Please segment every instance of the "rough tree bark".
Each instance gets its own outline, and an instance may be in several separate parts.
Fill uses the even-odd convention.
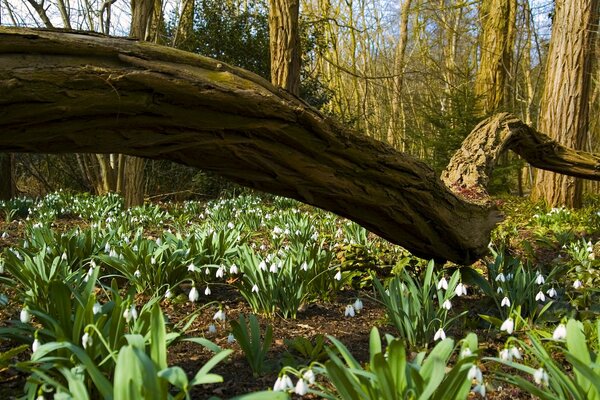
[[[271,82],[276,85],[283,88],[292,94],[299,95],[300,87],[300,70],[301,66],[300,45],[300,38],[298,21],[299,19],[299,0],[269,0],[269,26],[271,65]]]
[[[216,172],[238,183],[264,191],[294,198],[350,218],[383,237],[408,249],[418,256],[469,264],[486,254],[491,231],[500,217],[485,191],[486,178],[501,151],[513,147],[534,166],[600,180],[600,157],[564,148],[507,114],[500,114],[480,124],[473,132],[444,175],[444,183],[426,164],[374,139],[358,135],[254,74],[208,58],[144,42],[93,35],[7,28],[0,28],[0,151],[33,152],[119,152],[156,159],[166,159]]]

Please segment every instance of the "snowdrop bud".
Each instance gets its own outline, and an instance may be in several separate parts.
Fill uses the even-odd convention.
[[[547,373],[543,368],[539,368],[533,373],[533,377],[536,384],[541,385],[547,386],[549,382],[549,378]]]
[[[347,305],[345,309],[344,316],[348,317],[354,317],[355,315],[355,311],[353,306],[351,305]]]
[[[567,335],[567,333],[566,326],[563,324],[559,324],[553,333],[553,339],[556,340],[565,340]]]
[[[20,321],[23,323],[29,323],[31,319],[31,316],[28,310],[28,308],[23,308],[20,313]]]
[[[36,337],[32,344],[32,352],[34,353],[38,350],[41,345],[41,343]]]
[[[294,390],[295,394],[299,395],[300,396],[304,396],[308,391],[308,386],[304,379],[299,379],[296,385]]]
[[[334,279],[340,281],[342,277],[341,271],[339,270],[334,277]]]
[[[544,302],[545,301],[545,297],[544,293],[540,290],[536,295],[535,300],[538,301]]]
[[[194,303],[194,302],[198,301],[199,297],[199,295],[198,291],[195,286],[190,290],[189,294],[188,299],[189,297],[190,302]]]
[[[505,296],[502,300],[501,303],[501,307],[510,307],[511,303],[508,297]]]
[[[443,308],[447,309],[445,310],[450,310],[452,306],[450,301],[451,300],[447,299],[443,302],[442,307]]]
[[[205,295],[208,296],[211,294],[211,290],[208,285],[207,285],[204,292]]]
[[[436,332],[434,336],[434,341],[440,340],[444,340],[446,337],[446,335],[443,329],[441,328],[439,328]]]
[[[85,332],[81,339],[83,348],[85,349],[93,344],[93,340],[91,336],[90,336],[88,332]]]
[[[207,266],[205,269],[205,275],[210,275],[210,270]]]
[[[502,324],[500,328],[501,331],[505,331],[509,334],[512,334],[514,329],[514,322],[512,318],[507,318]]]
[[[357,312],[362,310],[363,308],[363,304],[361,300],[357,298],[353,305],[354,308]]]
[[[437,288],[438,290],[442,289],[447,290],[448,288],[448,284],[446,279],[444,278],[446,277],[442,277],[440,281],[437,284]]]

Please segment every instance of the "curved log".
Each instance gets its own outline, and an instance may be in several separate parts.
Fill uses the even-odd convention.
[[[254,74],[204,57],[148,43],[72,32],[0,28],[0,152],[67,152],[122,153],[157,159],[166,159],[212,171],[241,184],[264,191],[294,198],[352,219],[378,235],[403,246],[418,256],[469,264],[486,254],[491,231],[500,217],[485,191],[486,178],[500,151],[512,145],[533,146],[520,154],[545,163],[544,155],[550,145],[534,131],[508,116],[482,123],[444,176],[447,185],[424,163],[375,140],[355,133]],[[598,179],[598,162],[585,158],[577,172]],[[552,166],[570,171],[564,162],[580,163],[571,155],[557,151]],[[484,157],[471,158],[482,146],[478,139],[484,139]],[[500,149],[488,158],[490,146]],[[525,135],[512,135],[513,131],[523,131]],[[490,144],[488,134],[497,134]],[[481,196],[467,196],[472,190]],[[484,138],[476,133],[486,131]]]

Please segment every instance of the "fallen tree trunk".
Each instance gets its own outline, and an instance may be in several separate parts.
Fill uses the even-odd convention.
[[[469,264],[486,254],[491,231],[501,217],[484,191],[488,176],[500,152],[519,145],[519,154],[539,167],[600,180],[598,157],[565,149],[505,113],[479,124],[453,159],[442,180],[427,165],[380,142],[353,132],[254,74],[204,57],[148,43],[79,33],[7,28],[0,28],[0,152],[56,152],[122,153],[156,159],[166,159],[212,171],[243,185],[297,199],[352,219],[383,238],[403,246],[418,256]]]

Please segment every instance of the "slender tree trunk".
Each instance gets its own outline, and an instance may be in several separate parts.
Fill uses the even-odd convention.
[[[7,200],[13,197],[15,193],[15,189],[14,170],[13,166],[14,162],[14,155],[7,153],[0,153],[0,200]]]
[[[557,0],[555,9],[541,110],[538,125],[540,131],[550,134],[557,142],[575,149],[584,149],[586,134],[589,124],[590,74],[593,50],[593,38],[597,29],[599,0]],[[580,180],[539,170],[531,197],[535,200],[544,200],[550,206],[580,207],[582,203],[582,184]]]
[[[299,95],[300,83],[300,71],[301,65],[300,46],[299,23],[299,0],[269,0],[269,22],[271,65],[271,82],[275,85],[280,87],[297,96]]]
[[[178,23],[175,35],[173,41],[173,46],[182,49],[187,49],[188,41],[193,31],[194,10],[195,2],[194,0],[183,0],[181,6],[180,14]]]

